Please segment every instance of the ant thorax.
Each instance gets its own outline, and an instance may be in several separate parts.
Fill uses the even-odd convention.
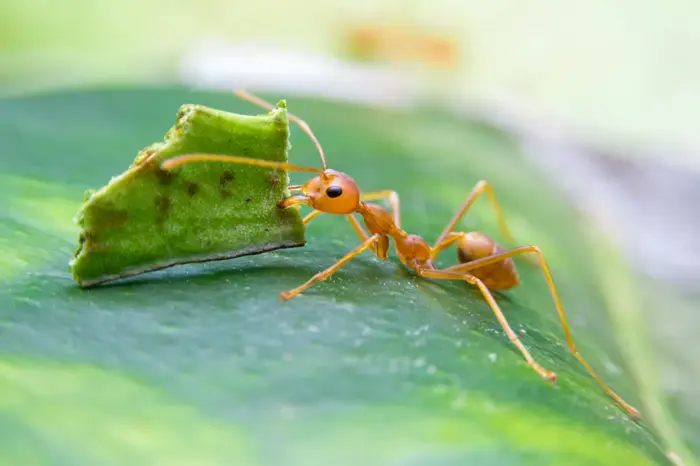
[[[360,207],[356,211],[361,214],[368,229],[371,234],[379,233],[379,234],[392,236],[395,235],[398,229],[394,223],[393,218],[385,208],[377,204],[365,203],[360,203]]]

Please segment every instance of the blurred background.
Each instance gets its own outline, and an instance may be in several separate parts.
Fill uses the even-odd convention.
[[[1,0],[0,5],[0,93],[7,96],[63,88],[131,83],[148,84],[182,84],[198,88],[221,89],[244,87],[254,91],[273,91],[281,96],[308,95],[387,106],[439,106],[454,112],[454,116],[484,119],[517,136],[529,157],[570,197],[572,203],[618,245],[632,267],[646,306],[626,311],[644,325],[659,361],[659,387],[681,427],[680,435],[697,451],[700,413],[700,361],[696,340],[700,291],[700,83],[700,3],[692,0],[530,0],[494,0],[487,2],[471,0],[307,0],[303,1],[167,0]]]

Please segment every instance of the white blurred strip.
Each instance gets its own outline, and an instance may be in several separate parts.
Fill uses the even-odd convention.
[[[252,42],[229,43],[215,38],[208,38],[200,41],[186,53],[181,63],[181,76],[185,84],[197,88],[221,90],[244,88],[254,91],[273,91],[277,93],[312,96],[352,102],[360,102],[388,106],[407,106],[412,104],[412,98],[419,90],[417,79],[395,67],[353,64],[331,56],[282,49],[278,46]]]

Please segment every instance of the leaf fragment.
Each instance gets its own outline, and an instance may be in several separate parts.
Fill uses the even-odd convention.
[[[277,204],[289,194],[287,173],[282,170],[216,162],[198,163],[182,166],[172,171],[162,170],[161,165],[165,160],[183,154],[201,152],[242,156],[282,162],[287,162],[290,146],[286,103],[283,99],[268,115],[253,116],[230,113],[199,105],[187,104],[180,107],[175,125],[167,133],[164,141],[144,148],[125,172],[113,178],[101,189],[85,191],[84,203],[75,218],[81,228],[78,248],[69,263],[75,282],[87,287],[180,264],[221,260],[286,248],[300,247],[305,244],[304,228],[298,209],[282,209]]]

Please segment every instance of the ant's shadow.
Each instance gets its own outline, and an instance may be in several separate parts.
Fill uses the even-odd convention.
[[[259,287],[267,294],[271,287],[275,287],[275,294],[298,286],[304,283],[317,273],[333,264],[318,264],[295,260],[293,256],[279,255],[272,257],[243,257],[218,261],[184,264],[119,279],[85,288],[94,293],[122,290],[150,292],[162,288],[166,292],[173,289],[182,290],[184,285],[207,288],[211,287],[226,286],[234,294],[236,287],[249,287],[253,289]],[[335,273],[328,280],[317,283],[310,290],[310,294],[329,295],[335,299],[352,301],[363,300],[362,296],[382,294],[384,280],[396,279],[392,269],[395,265],[390,262],[385,263],[365,258],[357,258],[352,261],[351,271],[347,265]],[[368,293],[357,293],[359,284]],[[357,274],[362,274],[361,285],[357,281]],[[85,291],[74,285],[71,290]]]
[[[341,302],[346,301],[359,305],[376,302],[376,297],[388,292],[387,287],[392,287],[391,294],[405,294],[417,292],[433,301],[439,308],[456,318],[473,320],[484,329],[500,327],[478,288],[462,281],[429,279],[420,277],[392,258],[384,262],[374,259],[358,257],[352,261],[352,270],[346,265],[327,280],[314,285],[307,293]],[[180,265],[108,282],[87,288],[91,293],[107,293],[121,290],[140,293],[168,293],[175,290],[181,292],[188,286],[199,289],[225,286],[234,297],[237,287],[253,289],[260,287],[261,292],[268,293],[274,287],[274,294],[299,286],[327,266],[305,262],[299,264],[294,257],[280,254],[270,257],[258,256]],[[507,294],[493,290],[492,294],[499,304],[523,307]],[[79,287],[72,286],[69,290],[71,294],[85,295]],[[484,305],[474,306],[473,302],[480,302]],[[362,274],[362,280],[358,282],[358,274]]]
[[[265,278],[285,276],[301,276],[308,271],[304,268],[279,263],[261,264],[226,264],[226,260],[220,263],[216,265],[212,263],[186,264],[179,264],[173,267],[124,278],[89,287],[91,291],[126,289],[137,289],[141,287],[161,286],[166,287],[174,285],[179,286],[185,283],[197,285],[219,285],[223,282],[229,284],[238,282],[237,278],[244,279],[246,283],[260,280],[261,276]]]
[[[400,273],[409,281],[413,276],[414,285],[422,295],[431,300],[436,306],[457,320],[465,322],[469,329],[483,335],[496,336],[505,348],[519,354],[506,335],[504,330],[499,323],[494,313],[478,288],[461,281],[456,280],[450,281],[444,280],[424,279],[416,276],[403,268]],[[553,344],[553,339],[552,335],[538,331],[528,324],[529,318],[538,313],[534,309],[524,304],[510,294],[498,291],[490,291],[514,332],[527,327],[527,338],[533,346],[542,349]]]
[[[443,305],[451,301],[456,297],[463,296],[471,299],[484,300],[483,296],[477,287],[469,284],[461,280],[444,280],[420,277],[415,273],[407,269],[400,264],[397,264],[398,273],[406,280],[413,280],[416,285],[421,291],[435,299],[438,303]],[[499,291],[491,291],[491,293],[498,302],[506,302],[514,305],[515,301],[510,296]]]
[[[306,264],[296,265],[293,257],[279,255],[273,258],[260,256],[244,257],[197,263],[180,264],[163,269],[123,278],[88,287],[90,291],[129,289],[135,290],[141,287],[167,286],[179,286],[184,283],[196,285],[220,285],[223,281],[228,285],[242,284],[251,285],[264,279],[269,283],[271,278],[282,287],[289,283],[293,287],[302,284],[326,266]],[[336,282],[350,285],[358,272],[363,276],[362,288],[377,288],[370,294],[380,294],[386,285],[378,282],[384,280],[412,284],[426,295],[432,297],[441,307],[452,311],[456,307],[451,303],[461,295],[470,300],[483,300],[481,293],[477,288],[461,281],[435,280],[420,277],[393,258],[383,263],[375,259],[355,258],[352,263],[354,270],[348,271],[347,266],[340,269],[329,279],[321,283],[328,284]],[[499,302],[516,303],[509,295],[500,292],[492,291],[493,296]],[[336,295],[338,290],[327,291]],[[320,286],[318,293],[324,294]],[[318,284],[312,288],[317,289]]]

